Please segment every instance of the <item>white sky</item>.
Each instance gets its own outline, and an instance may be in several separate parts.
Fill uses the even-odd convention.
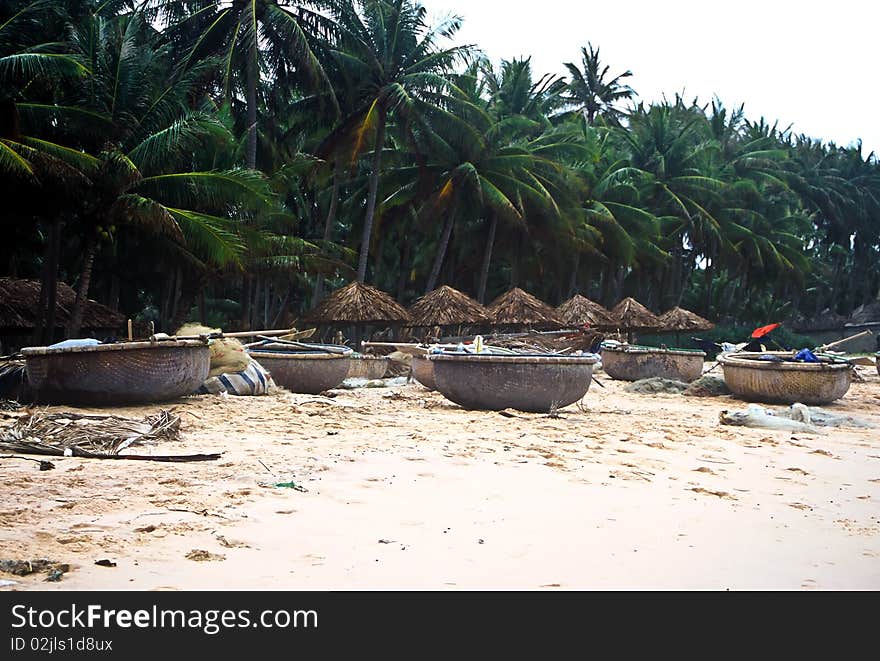
[[[738,0],[723,2],[708,0],[639,0],[592,2],[572,0],[420,0],[434,19],[454,12],[465,19],[455,43],[477,44],[493,62],[531,54],[534,74],[565,73],[562,62],[580,63],[580,48],[589,41],[601,48],[600,57],[614,76],[628,69],[634,74],[626,80],[645,102],[661,99],[663,92],[671,100],[678,91],[689,101],[697,95],[704,104],[717,94],[728,108],[744,103],[746,116],[754,121],[763,116],[771,123],[777,119],[782,129],[792,123],[794,131],[846,146],[862,138],[865,155],[873,150],[880,156],[880,82],[877,38],[880,25],[880,4],[873,0]]]

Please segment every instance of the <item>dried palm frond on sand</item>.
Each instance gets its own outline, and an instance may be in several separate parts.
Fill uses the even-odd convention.
[[[180,418],[162,409],[158,414],[139,420],[113,415],[88,415],[69,412],[49,413],[42,411],[31,411],[17,418],[7,427],[0,432],[0,450],[28,454],[59,456],[73,456],[90,458],[165,461],[196,461],[220,458],[219,455],[192,455],[170,456],[142,455],[121,455],[121,451],[132,446],[168,441],[180,441]]]

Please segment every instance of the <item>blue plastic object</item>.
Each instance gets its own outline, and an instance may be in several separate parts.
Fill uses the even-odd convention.
[[[819,363],[820,361],[810,349],[804,348],[795,355],[794,360],[798,362],[815,363]]]

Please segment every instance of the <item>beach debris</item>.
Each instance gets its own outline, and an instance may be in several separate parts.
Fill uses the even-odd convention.
[[[165,441],[176,441],[180,439],[180,418],[166,410],[162,410],[141,420],[112,415],[89,415],[70,412],[49,413],[45,410],[34,410],[18,418],[0,432],[0,450],[29,454],[106,459],[120,459],[171,462],[184,462],[205,461],[219,459],[221,454],[172,455],[143,455],[121,454],[126,448]]]
[[[199,549],[193,549],[185,555],[185,558],[196,562],[217,561],[224,561],[227,556],[220,554],[215,554],[205,550]]]
[[[18,560],[10,559],[0,560],[0,571],[17,576],[27,576],[34,573],[46,572],[51,575],[54,571],[60,575],[70,570],[70,565],[56,561],[43,558],[44,559],[24,560]]]
[[[8,580],[0,580],[0,588],[5,587],[13,586],[14,585],[18,585],[18,581]]]
[[[793,404],[790,408],[790,414],[793,419],[797,419],[821,427],[835,427],[874,428],[874,424],[859,419],[848,415],[832,413],[825,410],[819,407],[809,407],[802,404]]]
[[[663,393],[670,394],[680,394],[688,388],[688,384],[680,381],[656,377],[653,377],[632,382],[623,388],[626,392],[644,394],[659,394]]]
[[[24,451],[35,445],[46,451],[39,453],[65,455],[64,450],[71,449],[75,455],[79,450],[87,454],[98,453],[116,454],[130,445],[179,440],[180,418],[164,410],[153,416],[147,416],[141,420],[112,415],[88,415],[69,412],[53,413],[37,410],[16,420],[0,434],[0,448]]]
[[[809,407],[801,403],[794,403],[787,409],[775,410],[767,409],[755,404],[750,405],[745,411],[735,412],[721,411],[720,416],[721,424],[801,431],[809,433],[821,433],[820,427],[836,427],[873,428],[874,425],[848,415],[832,413],[824,410],[819,407]]]
[[[730,390],[723,378],[707,374],[689,384],[682,394],[686,396],[701,397],[714,397],[728,395],[730,394]]]
[[[105,567],[116,567],[117,563],[108,559],[102,559],[95,561],[94,565]]]
[[[62,578],[65,572],[57,568],[50,571],[44,581],[49,582],[59,582]]]
[[[51,470],[55,468],[55,464],[49,461],[45,460],[39,460],[28,457],[24,457],[15,455],[0,455],[0,459],[16,459],[30,461],[34,462],[39,464],[39,470],[42,471]]]
[[[744,426],[755,428],[765,428],[819,434],[820,430],[802,419],[793,419],[786,410],[776,411],[764,408],[753,403],[744,411],[721,411],[719,415],[720,423],[724,425]]]
[[[280,488],[289,488],[301,492],[306,492],[309,490],[302,486],[292,481],[284,482],[276,483],[272,486]]]
[[[231,540],[219,534],[215,534],[215,537],[220,545],[226,548],[252,548],[249,544],[243,541],[235,540]]]
[[[383,544],[390,544],[395,542],[397,540],[380,539],[379,538],[378,543]]]

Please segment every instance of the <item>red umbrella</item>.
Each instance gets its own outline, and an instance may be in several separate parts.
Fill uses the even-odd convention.
[[[756,329],[753,331],[750,337],[755,339],[760,338],[765,336],[780,326],[781,326],[781,323],[774,323]]]

